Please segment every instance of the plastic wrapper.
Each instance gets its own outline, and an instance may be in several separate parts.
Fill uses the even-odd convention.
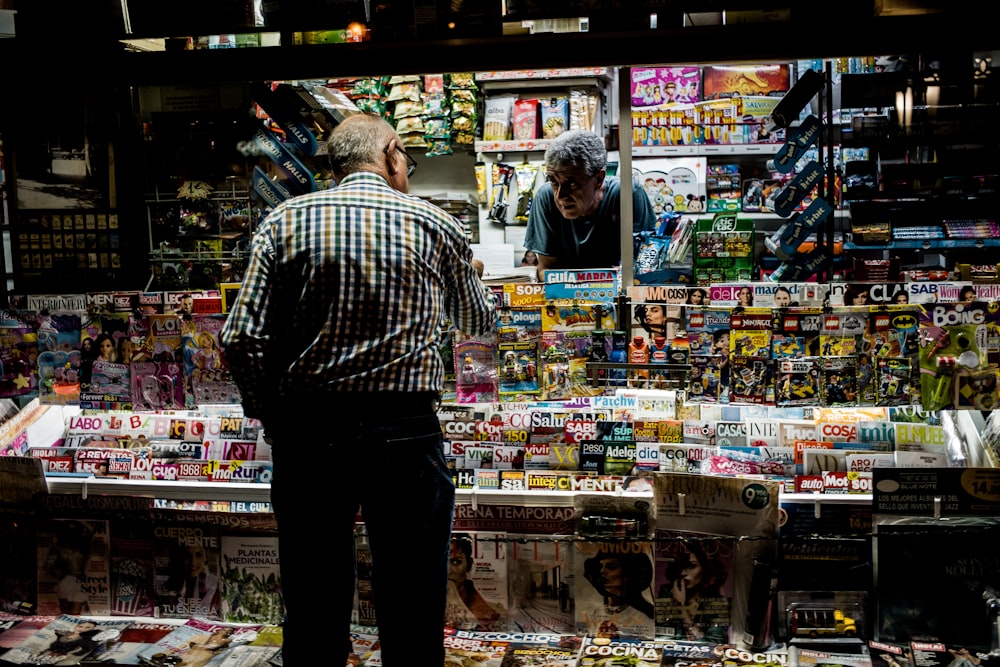
[[[424,87],[423,89],[426,94],[443,94],[445,90],[444,78],[444,74],[432,74],[424,76]]]
[[[451,73],[449,77],[449,87],[455,89],[479,89],[474,79],[474,74],[470,72],[465,72],[463,73]]]
[[[444,155],[449,155],[454,153],[450,139],[427,139],[427,147],[424,154],[429,157]]]
[[[419,83],[403,83],[393,85],[386,100],[391,102],[405,100],[416,102],[420,102],[421,89]]]
[[[569,98],[564,96],[540,99],[541,111],[541,138],[550,139],[557,137],[569,128]]]
[[[513,139],[536,139],[538,136],[537,132],[538,104],[538,99],[519,99],[514,102],[512,124]]]
[[[396,103],[393,113],[393,117],[396,119],[419,116],[423,114],[424,108],[421,102],[407,100]]]
[[[511,95],[487,97],[485,106],[484,119],[483,139],[487,141],[505,140],[510,138],[512,113],[516,96]]]
[[[515,167],[515,174],[518,190],[518,200],[514,218],[515,223],[520,224],[527,224],[529,214],[534,194],[536,180],[539,169],[539,164],[524,163]]]
[[[597,111],[599,103],[598,97],[584,90],[571,90],[569,100],[569,129],[576,130],[594,131],[596,127]]]
[[[402,118],[398,121],[396,129],[400,134],[409,133],[418,133],[422,135],[425,134],[425,127],[422,118],[418,117]]]
[[[450,107],[448,103],[448,99],[442,94],[436,93],[424,93],[422,96],[422,114],[426,117],[440,117],[447,118],[450,112]]]

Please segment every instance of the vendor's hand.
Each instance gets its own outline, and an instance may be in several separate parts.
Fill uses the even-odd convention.
[[[483,276],[485,267],[484,263],[478,259],[473,259],[472,264],[480,278]]]

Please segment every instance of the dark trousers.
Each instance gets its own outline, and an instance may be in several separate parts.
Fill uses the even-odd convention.
[[[360,509],[368,536],[372,559],[372,585],[383,663],[388,667],[414,664],[443,665],[443,626],[455,489],[444,458],[440,425],[430,396],[389,394],[308,400],[288,405],[288,422],[269,426],[268,433],[272,441],[273,476],[271,498],[278,526],[281,575],[287,615],[283,630],[283,662],[288,667],[346,663],[355,586],[355,522]]]

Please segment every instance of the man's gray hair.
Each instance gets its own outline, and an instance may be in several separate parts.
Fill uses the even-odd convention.
[[[332,132],[327,142],[327,152],[332,169],[346,176],[367,167],[380,164],[383,159],[384,149],[393,138],[397,136],[393,127],[380,117],[370,114],[356,114],[342,121]]]
[[[581,130],[572,130],[563,133],[551,142],[544,155],[544,163],[547,171],[557,171],[582,166],[588,176],[593,176],[606,167],[607,159],[607,153],[603,139],[592,132]]]

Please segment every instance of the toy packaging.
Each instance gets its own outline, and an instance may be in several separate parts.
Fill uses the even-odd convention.
[[[672,103],[692,103],[701,100],[701,69],[697,67],[661,67],[657,68],[632,68],[631,73],[631,107],[646,107]]]
[[[497,401],[497,389],[498,383],[496,357],[496,343],[475,337],[464,338],[457,335],[454,345],[456,376],[456,397],[458,403],[474,403]]]
[[[777,64],[768,66],[745,65],[732,65],[704,66],[702,70],[704,94],[702,99],[711,100],[741,96],[770,96],[781,97],[789,90],[791,69],[790,64]]]

